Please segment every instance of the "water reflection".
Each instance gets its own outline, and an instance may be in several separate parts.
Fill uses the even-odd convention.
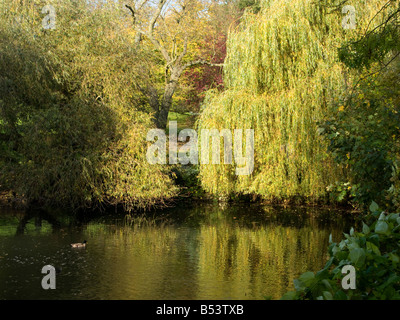
[[[309,270],[318,270],[325,264],[329,233],[338,240],[351,223],[350,219],[327,210],[298,208],[284,209],[245,204],[223,207],[216,205],[186,206],[163,211],[161,219],[151,215],[146,219],[113,214],[99,217],[88,216],[83,219],[73,219],[58,212],[29,212],[25,213],[7,212],[0,213],[0,299],[262,299],[267,296],[277,299],[285,292],[293,287],[293,279],[303,272]],[[63,270],[56,278],[56,290],[42,290],[41,285],[41,268],[49,263]],[[72,250],[68,244],[88,240],[87,248],[83,250]]]

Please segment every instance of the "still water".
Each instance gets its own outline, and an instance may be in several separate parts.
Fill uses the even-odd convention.
[[[224,206],[217,204],[202,205],[187,205],[167,210],[154,214],[148,214],[146,219],[140,216],[127,216],[123,214],[109,214],[101,216],[87,216],[83,219],[75,219],[56,212],[30,212],[0,211],[0,299],[181,299],[263,299],[268,296],[278,300],[287,290],[293,289],[293,280],[303,272],[310,270],[317,271],[326,263],[329,234],[336,241],[340,239],[343,232],[347,232],[352,223],[351,217],[327,209],[267,207],[258,205],[240,204]],[[44,265],[52,265],[61,271],[56,276],[56,290],[43,290],[41,284],[44,275],[41,271]],[[72,249],[70,243],[87,241],[87,247],[83,249]]]

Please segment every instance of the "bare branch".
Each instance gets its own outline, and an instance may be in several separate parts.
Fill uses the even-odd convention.
[[[143,0],[139,5],[137,9],[133,9],[130,5],[125,5],[125,7],[129,9],[132,15],[134,21],[133,24],[137,23],[136,22],[136,13],[140,12],[143,7],[148,1],[149,0]]]
[[[171,58],[168,53],[165,47],[161,45],[159,41],[154,37],[153,32],[154,34],[154,29],[156,22],[160,15],[163,8],[166,3],[167,0],[159,0],[158,6],[156,11],[150,21],[149,27],[147,32],[136,27],[136,31],[148,37],[149,39],[152,43],[162,54],[167,63],[170,63],[172,59]],[[129,5],[125,5],[131,12],[134,20],[134,24],[136,21],[136,13],[134,9],[130,6]],[[143,6],[148,0],[143,0],[139,7],[141,9]]]
[[[163,8],[166,3],[166,0],[159,0],[158,6],[157,9],[154,14],[150,21],[148,30],[148,34],[152,36],[154,31],[155,24],[160,15]]]
[[[136,24],[136,20],[135,11],[131,6],[127,5],[124,6],[129,9],[132,15],[133,19],[133,23],[134,25]]]
[[[186,63],[183,67],[184,69],[197,65],[206,65],[216,67],[222,67],[224,66],[223,62],[222,64],[217,64],[213,63],[203,60],[196,60]]]
[[[139,5],[137,10],[140,11],[144,5],[145,4],[149,1],[147,0],[143,0],[141,4],[140,2],[140,5]]]
[[[146,35],[156,48],[160,50],[164,58],[167,62],[169,65],[171,61],[172,60],[165,47],[161,45],[159,41],[154,37],[154,29],[156,22],[160,15],[166,2],[166,0],[159,0],[158,7],[150,21],[147,34],[145,33]]]

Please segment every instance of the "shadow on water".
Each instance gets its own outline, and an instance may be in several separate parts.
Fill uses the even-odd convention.
[[[25,233],[26,227],[29,222],[33,219],[35,228],[39,231],[42,227],[43,220],[47,221],[51,225],[53,232],[57,232],[61,227],[61,223],[57,219],[57,217],[51,214],[45,210],[39,209],[28,209],[24,214],[20,220],[16,229],[16,235],[21,235]]]
[[[227,205],[213,204],[194,204],[181,206],[144,215],[128,215],[117,213],[71,217],[60,212],[33,209],[26,212],[0,212],[0,299],[262,299],[267,296],[277,299],[285,292],[293,288],[293,279],[303,272],[310,270],[316,271],[322,268],[326,261],[329,234],[337,242],[353,223],[351,217],[327,209],[307,208],[281,208],[244,204]],[[44,290],[41,286],[42,277],[41,270],[47,263],[63,271],[57,274],[56,290]],[[72,249],[70,243],[89,241],[85,250]]]

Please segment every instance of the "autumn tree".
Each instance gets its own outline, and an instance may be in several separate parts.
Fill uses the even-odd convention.
[[[227,0],[225,1],[212,1],[209,11],[209,16],[208,31],[198,45],[197,52],[197,58],[202,57],[215,64],[223,63],[226,57],[226,43],[229,32],[234,32],[239,23],[242,12],[241,8],[236,0]],[[208,65],[199,65],[185,71],[182,77],[182,83],[181,90],[184,92],[178,94],[182,101],[180,109],[188,110],[196,112],[199,112],[200,107],[204,100],[206,92],[211,89],[223,90],[223,68],[218,68]]]
[[[138,49],[143,47],[142,42],[148,42],[157,52],[160,56],[163,66],[164,83],[161,88],[157,87],[154,83],[147,83],[140,85],[140,89],[147,98],[150,106],[154,114],[154,119],[158,128],[166,128],[167,124],[168,114],[172,104],[172,100],[184,71],[192,67],[200,65],[219,66],[223,65],[219,63],[213,63],[203,58],[196,57],[194,53],[196,45],[202,38],[209,33],[207,25],[209,18],[208,10],[209,5],[206,1],[196,0],[179,0],[175,1],[159,0],[154,1],[146,0],[142,0],[131,5],[126,3],[126,8],[129,10],[132,17],[133,27],[136,32],[136,45]]]

